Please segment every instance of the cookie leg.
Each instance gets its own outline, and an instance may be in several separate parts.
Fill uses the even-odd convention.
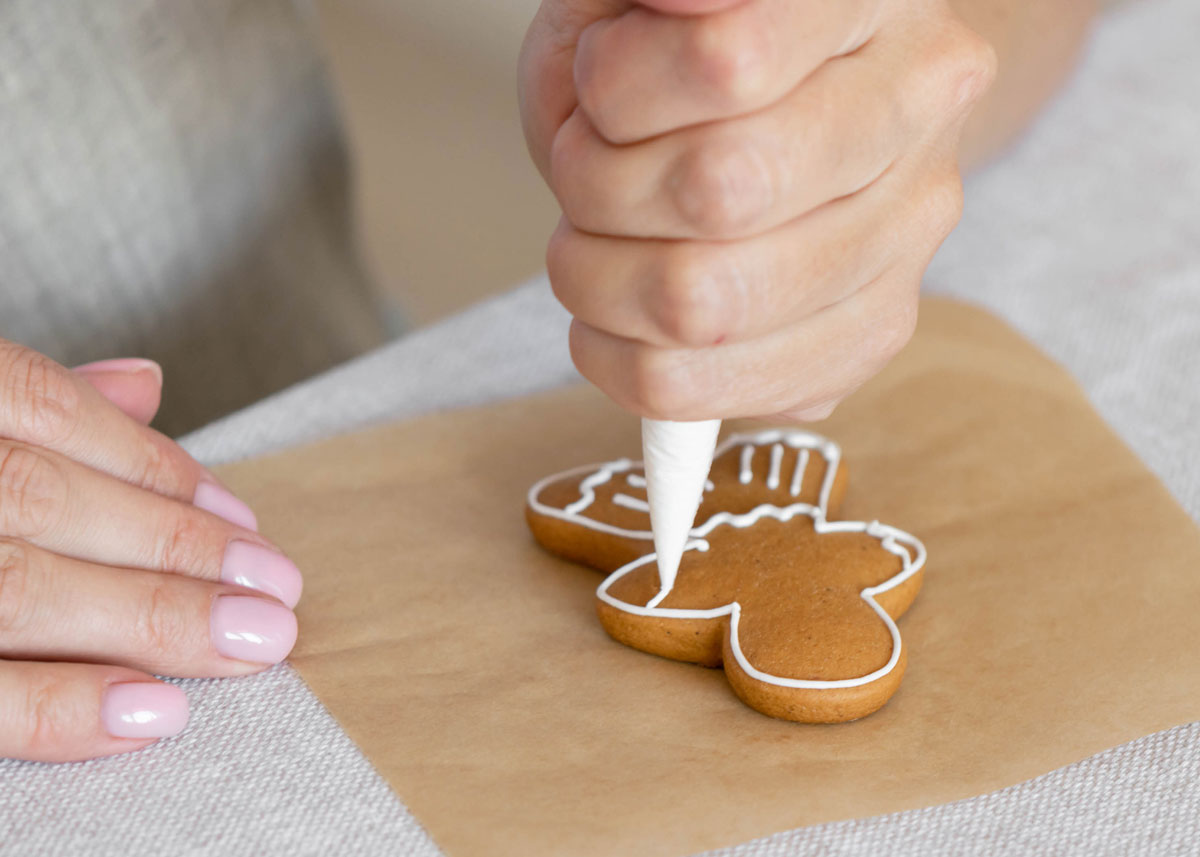
[[[727,631],[724,640],[724,662],[726,675],[736,695],[749,706],[771,717],[805,723],[835,723],[851,721],[867,716],[882,707],[894,694],[899,687],[906,667],[907,651],[902,647],[899,659],[894,668],[885,675],[869,683],[852,687],[841,687],[814,689],[782,686],[757,679],[744,671],[732,651]]]
[[[636,649],[671,659],[713,667],[720,666],[722,661],[722,644],[726,617],[707,619],[683,619],[639,616],[625,612],[597,599],[597,614],[606,632],[615,640]]]

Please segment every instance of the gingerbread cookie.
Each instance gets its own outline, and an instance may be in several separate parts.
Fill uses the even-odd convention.
[[[646,652],[724,669],[735,692],[745,703],[771,716],[811,723],[839,722],[859,718],[880,708],[899,687],[907,657],[895,621],[910,605],[920,586],[926,553],[919,539],[880,522],[832,521],[846,487],[839,446],[811,432],[777,430],[729,437],[718,449],[694,528],[673,586],[664,592],[658,578],[640,464],[625,459],[577,469],[542,480],[530,489],[526,516],[536,539],[552,553],[611,573],[597,589],[597,610],[604,628],[615,639]]]

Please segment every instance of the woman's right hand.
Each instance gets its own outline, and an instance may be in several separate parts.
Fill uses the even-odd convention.
[[[295,642],[297,627],[292,608],[300,597],[301,577],[295,565],[257,532],[254,514],[173,441],[147,427],[161,396],[161,370],[145,360],[107,361],[70,370],[31,350],[0,339],[0,757],[48,761],[77,760],[131,751],[184,728],[188,703],[180,689],[152,676],[214,677],[252,674],[284,659]]]

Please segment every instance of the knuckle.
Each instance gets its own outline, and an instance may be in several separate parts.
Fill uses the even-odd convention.
[[[619,55],[610,57],[605,32],[598,33],[594,23],[582,32],[577,48],[574,69],[574,81],[577,98],[581,108],[596,129],[607,139],[614,139],[620,134],[620,101],[615,76],[623,64]]]
[[[588,186],[587,176],[584,169],[593,159],[589,157],[588,150],[590,127],[578,110],[564,122],[555,135],[550,148],[550,185],[568,221],[585,229],[590,203],[595,204],[594,194]]]
[[[570,310],[570,301],[569,286],[572,280],[572,274],[578,269],[574,262],[574,243],[570,234],[570,228],[561,222],[559,227],[553,232],[547,244],[545,259],[547,274],[553,292],[560,302]]]
[[[772,202],[773,179],[766,158],[759,147],[747,141],[733,140],[717,140],[701,145],[682,157],[672,177],[670,190],[677,210],[685,224],[701,237],[724,238],[743,230],[764,214]]]
[[[25,538],[33,538],[44,534],[54,526],[60,514],[67,491],[67,477],[57,463],[32,449],[18,444],[0,444],[0,531],[7,535]]]
[[[177,659],[173,656],[188,635],[187,611],[183,609],[170,580],[155,581],[141,597],[135,611],[132,632],[140,653],[160,663],[170,663]]]
[[[165,531],[166,535],[161,539],[156,560],[158,568],[165,571],[195,573],[203,569],[208,555],[207,547],[210,531],[199,515],[192,513],[188,508],[182,508],[173,512]]]
[[[839,57],[853,53],[866,44],[880,28],[881,19],[885,16],[888,0],[852,0],[852,2],[844,4],[844,39],[833,55]]]
[[[30,561],[28,549],[20,543],[0,538],[0,638],[19,632],[29,619],[29,609]]]
[[[26,719],[25,728],[19,731],[24,735],[26,748],[55,747],[65,743],[71,737],[67,733],[69,727],[62,703],[69,690],[65,680],[52,674],[42,674],[30,681],[26,688],[23,711]]]
[[[968,103],[974,103],[988,90],[995,79],[998,67],[997,53],[992,44],[973,30],[964,25],[960,29],[958,62],[960,79],[963,90],[963,100]]]
[[[736,321],[740,291],[734,284],[737,280],[736,276],[731,277],[725,254],[714,258],[691,245],[679,244],[664,253],[651,298],[651,314],[659,330],[674,343],[692,347],[710,346],[722,340]]]
[[[928,71],[942,95],[944,106],[950,111],[965,110],[975,103],[990,86],[995,77],[997,65],[996,53],[991,44],[962,22],[955,21],[944,27],[937,49],[930,53]]]
[[[839,400],[829,400],[810,404],[803,404],[792,409],[785,414],[788,418],[803,422],[818,422],[828,418],[833,414],[839,404]]]
[[[922,218],[925,222],[929,231],[940,241],[950,234],[961,219],[964,208],[964,194],[961,179],[958,173],[955,171],[947,175],[939,177],[932,182],[924,198]]]
[[[63,440],[75,426],[79,405],[79,394],[73,380],[63,368],[48,358],[34,351],[5,343],[0,352],[0,371],[4,372],[0,380],[0,408],[7,410],[16,437],[33,443],[52,445]]]
[[[771,79],[771,32],[736,18],[710,16],[694,20],[684,47],[685,55],[684,64],[718,101],[718,106],[727,110],[736,110],[759,103]]]
[[[915,298],[902,300],[889,307],[888,311],[876,320],[873,341],[874,349],[880,363],[885,363],[897,355],[911,339],[916,329],[918,313],[918,304]]]
[[[179,481],[174,478],[173,458],[167,446],[173,442],[163,436],[152,433],[142,446],[137,466],[132,479],[133,484],[141,488],[163,494],[172,495],[177,487]]]

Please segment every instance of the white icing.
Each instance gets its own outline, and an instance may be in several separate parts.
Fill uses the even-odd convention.
[[[642,434],[647,500],[660,581],[663,587],[669,589],[673,585],[679,563],[700,503],[715,449],[720,426],[720,420],[681,422],[642,419]]]
[[[767,516],[784,522],[799,514],[810,516],[816,533],[845,532],[863,532],[879,540],[883,548],[902,560],[901,571],[884,582],[860,591],[860,595],[885,624],[891,637],[892,649],[889,659],[883,666],[865,675],[846,679],[830,680],[800,679],[774,675],[758,669],[749,662],[740,646],[739,629],[741,606],[736,600],[720,607],[705,609],[664,608],[659,606],[670,592],[662,588],[645,606],[621,601],[608,591],[620,578],[656,559],[653,554],[642,557],[613,572],[598,587],[597,596],[607,604],[630,614],[659,618],[706,619],[730,616],[730,647],[740,668],[754,679],[777,686],[804,689],[827,689],[857,687],[879,680],[895,669],[900,659],[902,643],[898,627],[874,597],[900,585],[922,569],[927,558],[924,545],[914,536],[896,528],[876,522],[843,521],[827,522],[820,508],[799,502],[782,508],[764,504],[745,514],[718,513],[697,530],[706,535],[718,526],[725,525],[744,528]],[[687,549],[707,550],[710,546],[702,537],[689,542]]]
[[[767,482],[767,487],[772,490],[778,489],[780,482],[780,474],[783,454],[784,450],[782,444],[777,443],[772,445],[770,457],[770,467]]]
[[[794,468],[790,489],[791,496],[799,496],[804,476],[810,456],[809,449],[801,449],[798,453],[797,462]]]
[[[642,512],[650,514],[650,507],[647,501],[632,497],[628,495],[617,493],[612,498],[612,502],[616,505]]]
[[[615,474],[626,473],[630,487],[644,487],[643,477],[630,472],[641,464],[624,458],[605,463],[585,465],[545,477],[530,487],[527,497],[528,506],[536,513],[612,535],[638,540],[652,540],[652,534],[648,525],[645,529],[626,529],[582,515],[596,500],[595,487],[610,481]],[[807,464],[809,450],[815,450],[826,460],[826,466],[818,499],[818,506],[824,515],[831,494],[840,457],[840,447],[831,440],[806,430],[794,429],[774,429],[753,433],[734,433],[720,443],[714,453],[714,459],[739,446],[748,447],[752,454],[755,445],[766,445],[779,442],[790,448],[802,450],[803,460]],[[551,484],[570,477],[588,474],[579,484],[580,498],[563,509],[551,506],[539,500],[541,492]],[[713,483],[708,479],[705,490],[713,490]]]
[[[603,467],[583,480],[579,485],[581,496],[579,500],[567,506],[564,511],[571,515],[577,515],[595,501],[594,487],[609,481],[614,473],[631,468],[634,463],[627,459],[620,459]]]
[[[533,485],[527,496],[527,503],[534,512],[612,535],[641,540],[649,540],[653,537],[649,530],[634,530],[622,528],[584,516],[580,513],[595,501],[594,486],[608,481],[616,473],[623,472],[636,466],[634,462],[624,459],[597,465],[585,465],[546,477]],[[580,482],[581,498],[562,509],[547,505],[539,499],[540,492],[551,483],[583,473],[592,474]]]
[[[739,482],[742,484],[749,484],[753,478],[752,465],[752,460],[755,448],[752,444],[748,444],[743,447],[741,453],[739,475]]]

